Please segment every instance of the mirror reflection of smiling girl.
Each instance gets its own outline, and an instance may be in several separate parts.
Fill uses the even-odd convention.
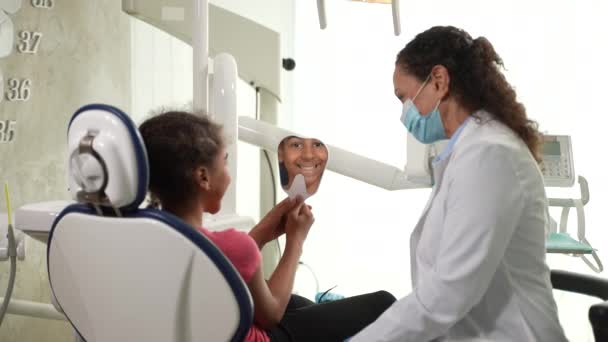
[[[311,195],[317,192],[323,172],[327,163],[328,157],[328,152],[326,147],[319,139],[306,138],[302,138],[294,136],[284,138],[279,147],[279,162],[283,164],[288,176],[288,181],[282,184],[284,189],[291,188],[294,177],[298,174],[302,174],[305,180],[307,191]]]

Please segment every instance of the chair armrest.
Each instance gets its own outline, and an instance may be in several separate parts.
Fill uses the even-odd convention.
[[[604,302],[591,306],[589,313],[589,319],[592,325],[596,342],[597,341],[608,341],[608,324],[605,322],[608,322],[608,302]]]
[[[581,274],[560,270],[551,270],[551,281],[554,289],[562,290],[591,296],[599,298],[605,301],[608,300],[608,280],[593,276]]]

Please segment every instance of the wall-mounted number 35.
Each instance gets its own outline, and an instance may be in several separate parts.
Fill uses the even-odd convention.
[[[15,137],[15,129],[16,121],[12,120],[3,120],[1,121],[0,122],[0,143],[8,143],[13,141]]]

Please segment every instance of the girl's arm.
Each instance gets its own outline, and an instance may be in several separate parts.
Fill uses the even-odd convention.
[[[254,319],[257,325],[265,329],[270,329],[280,322],[290,299],[299,260],[302,253],[302,247],[311,226],[314,221],[313,215],[305,204],[301,203],[295,208],[289,212],[286,224],[286,245],[285,250],[275,270],[268,281],[266,282],[263,276],[261,264],[256,271],[248,286],[253,298],[255,311],[254,314]]]
[[[293,287],[295,276],[302,250],[301,246],[297,244],[288,242],[284,252],[275,270],[272,274],[268,282],[263,278],[262,265],[260,265],[248,285],[250,291],[254,302],[254,321],[260,327],[267,330],[279,323],[283,316],[287,305],[289,301]]]

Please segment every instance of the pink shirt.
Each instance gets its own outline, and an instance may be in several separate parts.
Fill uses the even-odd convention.
[[[261,262],[261,254],[255,241],[247,234],[232,228],[222,231],[210,231],[204,228],[199,228],[199,231],[215,244],[219,248],[240,274],[245,283],[249,283],[255,273],[260,266]],[[255,325],[252,325],[245,338],[244,342],[269,342],[270,340],[266,332]]]

